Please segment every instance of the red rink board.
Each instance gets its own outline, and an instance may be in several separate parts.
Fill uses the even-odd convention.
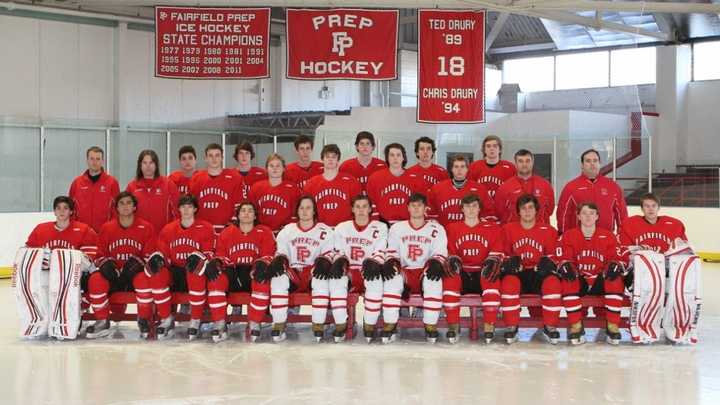
[[[390,80],[397,78],[397,56],[398,10],[331,9],[327,10],[307,9],[288,9],[286,13],[287,47],[287,77],[291,79],[317,80],[338,79],[373,80]]]
[[[269,44],[270,8],[210,8],[188,7],[159,7],[155,7],[156,38],[155,76],[159,77],[193,79],[248,79],[269,77]]]
[[[485,121],[484,96],[485,12],[486,11],[441,10],[418,10],[418,94],[417,121],[431,123],[479,123]]]

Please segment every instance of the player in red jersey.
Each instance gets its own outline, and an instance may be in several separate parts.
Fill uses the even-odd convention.
[[[247,200],[252,186],[259,181],[266,180],[268,177],[266,170],[260,167],[255,167],[251,165],[252,161],[255,157],[255,152],[253,146],[248,142],[242,142],[236,145],[234,153],[234,157],[237,162],[237,167],[238,173],[242,176],[244,181],[243,192],[243,200]]]
[[[197,157],[194,147],[190,145],[184,145],[179,149],[178,156],[180,167],[180,169],[173,172],[168,176],[175,184],[177,187],[180,195],[188,194],[190,181],[196,170]]]
[[[494,337],[496,320],[500,305],[500,283],[499,270],[504,248],[501,228],[493,222],[480,220],[482,201],[477,194],[467,194],[462,200],[463,221],[450,223],[447,227],[449,263],[453,266],[460,266],[462,270],[450,277],[443,279],[443,305],[447,314],[448,326],[447,339],[452,343],[456,343],[459,338],[460,295],[469,293],[482,294],[482,304],[484,324],[484,336],[486,343],[490,343]],[[487,276],[482,274],[484,269]]]
[[[482,147],[482,151],[484,159],[473,162],[470,167],[469,174],[469,178],[482,184],[488,189],[490,196],[494,198],[496,190],[501,186],[503,182],[516,174],[516,170],[512,163],[501,159],[502,151],[502,142],[500,138],[494,135],[489,135],[483,140]]]
[[[126,191],[131,192],[138,200],[136,216],[149,222],[153,225],[153,229],[158,232],[168,223],[178,217],[177,204],[179,193],[176,185],[168,178],[160,175],[158,155],[152,150],[142,150],[138,157],[135,178],[127,186]]]
[[[436,150],[436,146],[434,140],[428,137],[421,137],[416,140],[414,144],[414,150],[418,163],[412,166],[407,169],[408,173],[414,174],[421,178],[423,182],[423,189],[428,190],[435,185],[442,181],[449,179],[448,171],[441,166],[433,163]]]
[[[614,181],[600,174],[600,155],[596,150],[590,149],[581,154],[582,174],[565,185],[560,196],[556,213],[558,230],[561,234],[568,230],[578,226],[576,213],[578,205],[583,202],[593,202],[598,206],[600,215],[598,223],[599,227],[616,232],[620,230],[623,222],[628,216],[626,204],[622,188]]]
[[[266,163],[266,167],[268,175],[268,180],[259,181],[253,185],[250,191],[249,199],[257,208],[257,218],[259,223],[268,226],[273,232],[277,233],[285,225],[295,220],[294,216],[297,203],[301,195],[300,189],[293,183],[282,179],[285,168],[285,161],[281,155],[274,153],[268,156]]]
[[[483,220],[492,221],[496,220],[493,201],[489,196],[487,189],[482,185],[478,183],[467,179],[468,167],[468,163],[465,157],[461,155],[457,155],[452,158],[451,165],[452,179],[444,180],[432,187],[429,192],[428,199],[430,207],[430,217],[436,219],[444,226],[446,226],[451,223],[463,220],[463,211],[461,202],[462,198],[469,194],[475,194],[480,198],[482,210],[480,216]]]
[[[232,219],[237,205],[242,200],[243,186],[243,180],[236,170],[227,168],[223,170],[223,150],[221,145],[213,143],[208,145],[205,150],[205,158],[207,169],[196,172],[190,183],[190,193],[198,199],[199,207],[196,219],[205,220],[212,224],[217,235]]]
[[[148,268],[152,275],[151,286],[157,311],[160,318],[165,319],[171,316],[171,290],[175,292],[188,292],[190,297],[190,323],[188,327],[188,339],[193,340],[198,337],[199,327],[206,301],[206,276],[208,272],[206,264],[212,257],[215,246],[215,236],[212,225],[206,221],[195,219],[198,208],[198,201],[193,195],[184,195],[179,200],[178,207],[180,218],[166,225],[160,232],[157,242],[157,251],[150,259],[157,255],[161,256],[164,266],[157,268]],[[168,331],[164,329],[162,335],[167,335]]]
[[[400,143],[391,143],[385,147],[384,153],[388,168],[373,173],[368,180],[367,191],[373,205],[373,219],[379,219],[389,224],[408,219],[409,215],[407,207],[410,196],[415,193],[428,191],[423,189],[423,181],[416,175],[409,173],[405,168],[407,161],[405,148]]]
[[[497,190],[495,196],[495,207],[500,223],[517,222],[519,218],[515,209],[517,199],[522,195],[528,194],[533,195],[537,198],[540,203],[540,209],[538,213],[538,222],[549,224],[550,218],[555,208],[554,192],[551,184],[541,176],[533,174],[534,156],[528,149],[520,149],[514,154],[515,166],[517,169],[517,175],[506,180]]]
[[[224,229],[218,238],[216,250],[216,260],[210,263],[206,271],[209,292],[208,301],[210,307],[211,317],[215,324],[213,338],[216,342],[225,340],[227,336],[225,321],[227,310],[226,292],[252,292],[248,313],[252,342],[256,341],[260,336],[260,326],[270,304],[270,280],[267,267],[275,255],[276,245],[271,229],[263,225],[256,225],[256,208],[250,201],[240,203],[237,214],[238,225],[233,224]]]
[[[113,210],[113,198],[120,192],[117,180],[112,176],[106,173],[103,167],[104,163],[104,150],[94,145],[86,151],[88,169],[81,175],[75,178],[72,183],[68,195],[74,202],[73,218],[92,227],[95,232],[99,232],[102,224],[111,219]]]
[[[372,156],[376,146],[373,134],[367,131],[362,131],[357,134],[355,142],[355,146],[357,153],[357,157],[346,160],[340,166],[339,171],[354,176],[360,183],[362,187],[363,193],[367,193],[366,188],[370,175],[379,170],[387,168],[386,163],[382,160]]]
[[[285,180],[295,183],[301,189],[303,189],[306,181],[312,177],[323,173],[323,163],[312,160],[313,142],[308,136],[300,135],[294,140],[294,145],[297,155],[298,161],[288,164],[284,176]]]
[[[622,254],[624,261],[628,263],[631,252],[636,249],[651,250],[665,254],[669,249],[681,244],[687,244],[688,239],[685,232],[685,228],[682,222],[674,217],[659,215],[660,201],[654,194],[648,193],[641,197],[640,202],[643,215],[635,215],[624,221],[619,233],[619,240],[622,247]]]
[[[314,198],[318,212],[318,221],[333,227],[342,222],[352,218],[351,207],[351,200],[363,192],[360,183],[352,176],[338,171],[341,154],[338,146],[334,144],[329,144],[324,146],[321,153],[324,169],[324,173],[313,177],[306,182],[303,192]]]
[[[504,320],[508,328],[505,333],[506,342],[510,344],[517,341],[517,332],[520,314],[520,293],[541,294],[543,326],[542,335],[552,344],[557,344],[559,333],[557,329],[562,302],[561,296],[562,285],[556,274],[557,232],[552,226],[537,222],[537,215],[540,205],[538,199],[531,195],[526,195],[518,198],[516,207],[521,221],[503,225],[504,251],[506,258],[501,267],[502,278],[501,285],[501,302]],[[537,308],[530,308],[533,315],[537,315]]]
[[[137,198],[131,193],[126,191],[118,194],[115,200],[116,218],[109,221],[104,224],[98,237],[98,247],[96,263],[98,271],[92,273],[88,281],[88,289],[91,306],[97,321],[86,329],[86,337],[91,339],[106,336],[110,334],[108,317],[110,310],[108,295],[114,292],[134,289],[138,308],[138,324],[142,338],[147,338],[149,331],[149,322],[152,317],[153,294],[149,276],[144,272],[145,258],[155,250],[155,233],[152,224],[136,216]],[[123,312],[125,306],[119,306],[112,311]],[[154,266],[156,262],[148,264]]]
[[[585,343],[582,319],[586,311],[582,308],[580,298],[585,295],[604,296],[605,308],[595,308],[594,312],[599,316],[604,313],[607,320],[606,339],[609,344],[619,344],[621,337],[619,326],[624,291],[623,266],[618,257],[618,248],[617,237],[608,230],[596,226],[600,214],[596,205],[590,201],[578,205],[578,216],[580,227],[569,230],[562,235],[558,243],[560,250],[560,263],[557,274],[562,278],[563,290],[563,301],[567,314],[569,326],[567,335],[570,344],[577,345]]]

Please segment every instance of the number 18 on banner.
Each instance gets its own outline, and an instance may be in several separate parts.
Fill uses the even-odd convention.
[[[418,10],[418,68],[419,72],[417,118],[418,122],[439,123],[476,123],[485,121],[484,98],[485,11],[436,10]]]

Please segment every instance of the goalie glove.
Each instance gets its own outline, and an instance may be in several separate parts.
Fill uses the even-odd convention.
[[[362,273],[363,279],[367,281],[371,281],[376,280],[382,277],[383,270],[383,266],[377,261],[372,258],[368,258],[363,261],[362,266]]]
[[[501,264],[500,259],[496,256],[490,256],[483,262],[482,267],[481,273],[482,277],[486,279],[491,282],[495,282],[500,278],[501,274]]]
[[[283,255],[279,255],[274,258],[271,262],[268,268],[268,274],[270,278],[278,277],[286,273],[286,272],[289,267],[289,261],[287,257]]]
[[[219,276],[223,268],[222,260],[218,258],[215,258],[207,262],[205,269],[205,275],[208,280],[212,281],[216,280]]]
[[[106,280],[112,284],[112,283],[116,282],[119,278],[119,272],[116,263],[111,259],[104,259],[98,267],[98,270]]]
[[[147,270],[152,274],[157,274],[164,265],[165,267],[165,261],[163,256],[159,253],[153,253],[148,260],[146,266]]]
[[[560,279],[572,282],[577,279],[577,271],[574,265],[570,261],[566,261],[562,263],[557,269],[557,273]]]
[[[512,256],[505,259],[502,264],[501,269],[501,275],[515,274],[521,272],[521,260],[520,256]]]
[[[315,260],[313,268],[313,274],[312,272],[313,277],[319,280],[326,280],[330,279],[330,271],[332,264],[328,258],[323,256],[318,256]]]
[[[339,279],[343,277],[347,272],[349,268],[349,262],[347,258],[342,256],[335,260],[330,268],[329,275],[329,279]]]
[[[540,275],[541,279],[543,279],[552,274],[557,274],[557,266],[548,256],[544,256],[540,258],[540,259],[536,267],[536,272]]]
[[[386,260],[382,267],[382,275],[383,281],[388,281],[395,277],[399,273],[401,266],[400,261],[396,258],[391,258]]]
[[[605,269],[604,274],[606,280],[613,281],[619,277],[624,276],[628,273],[627,272],[623,264],[615,261],[610,261]]]
[[[447,272],[445,264],[439,260],[435,258],[430,258],[427,262],[424,269],[425,277],[432,281],[439,281],[443,279]]]

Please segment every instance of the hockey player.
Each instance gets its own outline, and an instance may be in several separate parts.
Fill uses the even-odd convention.
[[[212,258],[215,242],[215,235],[211,223],[194,218],[199,208],[197,200],[193,195],[185,195],[179,199],[178,208],[181,218],[166,225],[160,233],[157,242],[157,251],[150,256],[150,260],[160,260],[155,257],[160,256],[165,265],[161,267],[148,269],[152,275],[150,282],[154,297],[169,292],[188,292],[190,297],[190,323],[188,329],[188,339],[193,340],[198,337],[199,327],[206,301],[206,278],[209,271],[206,265]],[[154,300],[157,312],[161,319],[169,318],[171,309],[170,295],[168,294],[162,298]]]
[[[473,162],[470,166],[468,177],[472,180],[484,185],[487,189],[493,199],[497,189],[501,186],[503,182],[516,174],[516,170],[512,163],[501,159],[502,153],[502,142],[500,138],[494,135],[489,135],[483,140],[482,147],[482,151],[484,159]]]
[[[461,202],[462,198],[469,194],[476,194],[481,200],[481,210],[480,217],[485,220],[492,221],[496,220],[493,201],[489,196],[487,189],[482,185],[476,182],[467,179],[468,167],[468,163],[465,157],[461,155],[457,155],[452,158],[451,165],[452,179],[444,180],[431,187],[428,197],[431,212],[430,217],[436,219],[444,226],[446,226],[451,223],[463,220],[463,211]]]
[[[354,177],[360,182],[363,193],[367,193],[366,188],[370,175],[379,170],[387,168],[386,164],[383,160],[373,157],[373,154],[376,146],[373,134],[367,131],[361,131],[356,135],[355,146],[357,153],[357,157],[346,160],[340,166],[339,171],[350,175]]]
[[[190,181],[196,170],[197,159],[196,152],[193,146],[189,145],[184,145],[179,150],[178,157],[180,169],[173,172],[168,176],[170,180],[174,182],[178,189],[180,195],[188,194]]]
[[[501,303],[504,321],[508,327],[504,335],[507,344],[516,343],[520,313],[520,294],[541,294],[543,326],[542,336],[552,344],[557,344],[559,337],[557,328],[562,302],[561,296],[562,288],[560,280],[556,274],[555,256],[557,252],[557,232],[551,225],[538,223],[537,216],[540,206],[536,196],[526,195],[518,198],[516,207],[520,221],[503,225],[504,253],[506,257],[501,266]],[[530,308],[533,316],[537,315],[537,308]]]
[[[628,216],[627,209],[622,188],[614,181],[600,174],[600,153],[593,149],[589,149],[581,154],[582,174],[566,184],[561,193],[556,213],[558,230],[560,234],[578,226],[577,217],[577,206],[583,202],[593,202],[598,206],[600,215],[598,223],[599,227],[615,232],[619,231],[623,222]]]
[[[313,198],[309,196],[303,196],[299,201],[297,209],[298,222],[286,225],[277,236],[277,254],[269,266],[269,273],[271,289],[271,314],[273,319],[272,338],[274,342],[280,342],[286,339],[286,324],[290,292],[308,292],[312,287],[312,327],[315,339],[319,342],[324,334],[324,326],[329,300],[329,292],[327,288],[327,274],[331,266],[329,258],[333,250],[333,229],[326,225],[317,221],[317,211]]]
[[[324,146],[321,152],[321,158],[323,162],[324,172],[311,178],[305,183],[304,192],[314,198],[318,212],[318,221],[332,227],[351,218],[351,199],[362,193],[362,188],[359,182],[352,176],[338,171],[341,154],[337,145],[329,144]]]
[[[53,202],[53,210],[56,220],[51,222],[45,222],[36,226],[28,237],[25,246],[32,248],[59,249],[70,249],[82,251],[89,259],[94,260],[97,252],[97,235],[93,229],[83,222],[73,220],[75,206],[73,200],[67,196],[57,196]]]
[[[98,237],[98,250],[96,264],[98,271],[91,273],[88,283],[88,288],[91,306],[97,321],[86,329],[86,337],[90,339],[106,336],[110,334],[108,317],[110,310],[109,293],[134,289],[138,308],[138,322],[141,338],[147,338],[149,331],[149,322],[152,317],[152,304],[170,296],[168,291],[155,295],[150,284],[150,275],[144,271],[145,262],[144,258],[155,251],[155,233],[152,224],[136,216],[137,200],[132,193],[125,191],[117,195],[115,199],[116,218],[104,224]],[[158,330],[158,337],[168,337],[172,326],[172,317],[163,319]],[[148,268],[152,271],[158,270],[164,264],[161,260],[148,260]],[[124,311],[124,307],[120,307],[118,311]]]
[[[410,198],[407,206],[410,219],[396,223],[389,229],[387,256],[382,268],[383,288],[383,319],[385,324],[382,336],[383,343],[390,343],[396,339],[397,323],[402,295],[404,290],[414,294],[423,293],[423,321],[425,325],[426,338],[428,342],[435,343],[439,335],[437,328],[439,313],[442,307],[443,287],[443,278],[451,276],[447,262],[447,237],[444,228],[435,221],[428,222],[425,218],[427,200],[423,194],[415,193]]]
[[[620,315],[624,291],[623,273],[625,272],[624,266],[618,257],[617,237],[609,231],[596,226],[599,216],[598,207],[592,201],[579,204],[577,214],[580,227],[569,230],[562,235],[558,243],[560,250],[560,263],[558,267],[558,276],[562,279],[563,291],[563,301],[570,326],[567,334],[569,343],[576,346],[585,342],[582,320],[584,313],[580,300],[584,295],[604,296],[605,309],[594,308],[596,316],[604,313],[607,321],[606,332],[606,340],[609,344],[618,345],[622,336],[619,331]]]
[[[268,175],[268,179],[259,181],[253,185],[250,191],[249,199],[257,208],[257,218],[259,223],[267,226],[274,232],[279,232],[283,226],[294,220],[295,210],[302,191],[293,183],[283,179],[283,175],[285,168],[285,162],[282,156],[274,153],[268,156],[266,163],[266,167]]]
[[[421,137],[416,140],[414,144],[414,150],[418,163],[412,166],[407,169],[408,173],[417,175],[423,181],[422,189],[427,190],[442,181],[450,179],[447,170],[441,166],[433,163],[436,150],[435,141],[428,137]]]
[[[334,248],[337,256],[331,268],[329,283],[330,297],[333,316],[337,325],[334,334],[335,341],[340,342],[345,340],[347,313],[347,305],[348,285],[352,291],[360,293],[364,292],[364,336],[369,344],[374,337],[375,327],[381,310],[383,294],[382,265],[383,255],[387,247],[387,225],[379,221],[371,219],[371,207],[369,199],[366,195],[354,196],[352,203],[353,220],[346,221],[337,225],[334,234]]]
[[[104,150],[96,146],[92,146],[86,152],[87,164],[88,168],[83,174],[75,178],[70,187],[69,196],[74,202],[73,219],[88,225],[97,233],[100,229],[102,224],[111,219],[113,210],[113,198],[120,192],[117,180],[103,169],[104,161]]]
[[[484,324],[484,338],[487,344],[493,340],[495,332],[495,324],[500,305],[500,267],[503,257],[503,249],[502,230],[495,222],[483,221],[479,218],[483,202],[477,194],[468,194],[462,198],[463,221],[450,223],[447,227],[449,262],[451,266],[460,266],[462,270],[443,280],[443,303],[449,325],[447,335],[448,341],[455,344],[459,338],[460,293],[469,293],[482,294],[482,305]]]
[[[247,201],[251,187],[257,182],[268,179],[268,176],[266,170],[260,167],[256,167],[252,166],[252,161],[255,157],[255,152],[253,146],[248,142],[242,142],[237,144],[233,155],[237,163],[237,168],[238,172],[243,178],[243,192],[242,199]]]
[[[276,253],[276,243],[271,229],[263,225],[256,225],[256,208],[251,202],[245,201],[239,205],[237,215],[238,225],[232,224],[225,228],[218,238],[216,250],[216,258],[209,262],[205,272],[208,282],[208,301],[214,326],[212,337],[215,342],[227,339],[227,329],[225,323],[227,312],[226,292],[252,292],[248,313],[252,341],[256,341],[260,336],[260,325],[267,311],[270,301],[270,279],[267,267]]]
[[[168,178],[160,175],[158,155],[152,150],[142,150],[138,157],[135,178],[127,186],[126,190],[134,195],[137,199],[137,207],[136,216],[149,222],[153,225],[153,229],[158,232],[168,223],[178,217],[177,208],[179,193],[176,185]]]
[[[538,213],[538,221],[542,223],[548,224],[555,207],[554,191],[551,184],[541,176],[533,174],[534,156],[528,149],[519,149],[514,156],[515,166],[517,169],[517,175],[506,180],[497,190],[495,196],[495,207],[497,215],[501,223],[513,222],[518,220],[518,216],[515,208],[517,199],[522,195],[528,194],[533,195],[537,198],[540,203],[540,209]]]
[[[197,219],[208,221],[213,225],[215,233],[218,234],[231,221],[237,205],[242,200],[243,186],[243,180],[236,170],[227,168],[223,170],[223,150],[221,145],[212,143],[205,148],[205,158],[207,170],[197,171],[190,181],[190,193],[197,198],[199,205]]]
[[[389,224],[408,219],[408,211],[407,206],[410,195],[420,192],[424,193],[428,190],[423,189],[423,182],[419,176],[409,173],[405,169],[407,158],[405,149],[400,143],[391,143],[385,147],[384,153],[388,168],[373,173],[368,180],[367,191],[373,206],[373,216]]]
[[[292,163],[288,164],[284,174],[284,178],[289,181],[296,184],[298,188],[303,189],[306,181],[312,177],[323,173],[323,163],[312,160],[313,142],[307,135],[299,135],[294,142],[294,146],[297,156],[297,161]]]

